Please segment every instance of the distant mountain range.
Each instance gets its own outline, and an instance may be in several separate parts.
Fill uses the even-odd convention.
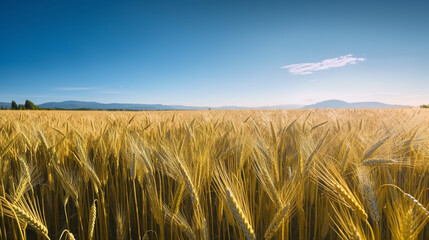
[[[107,103],[76,101],[49,102],[37,105],[42,108],[59,109],[72,110],[106,110],[194,110],[221,109],[294,109],[323,109],[330,108],[334,109],[357,108],[404,108],[410,106],[398,105],[391,105],[378,102],[360,102],[350,103],[339,100],[328,100],[309,105],[279,105],[273,106],[251,107],[227,106],[209,108],[211,107],[201,107],[177,105],[147,104]],[[11,103],[0,102],[0,107],[6,107],[10,109]]]
[[[344,101],[338,100],[326,100],[328,101],[324,101],[309,105],[304,106],[303,109],[324,109],[328,108],[337,109],[343,109],[350,108],[354,109],[359,108],[368,108],[372,109],[381,108],[405,108],[410,106],[398,105],[393,105],[377,102],[361,102],[349,103]]]
[[[51,102],[45,103],[37,105],[42,108],[63,109],[83,109],[106,110],[197,110],[218,109],[296,109],[302,107],[302,105],[283,105],[264,107],[259,107],[255,108],[247,107],[232,106],[216,107],[212,108],[208,107],[197,107],[193,106],[173,105],[151,104],[134,104],[112,103],[107,104],[95,102],[69,101],[65,101],[63,102]]]
[[[265,110],[284,109],[298,109],[303,107],[303,105],[289,104],[291,105],[281,105],[267,106],[253,107],[249,107],[231,106],[226,106],[210,108],[213,109],[222,110],[226,110],[230,109],[233,110],[244,109],[242,110],[250,109]]]
[[[175,105],[150,104],[135,104],[113,103],[107,103],[109,104],[94,102],[72,101],[65,101],[61,102],[49,102],[37,105],[42,108],[63,109],[83,109],[106,110],[199,110],[206,109],[208,108],[198,107],[187,106]]]

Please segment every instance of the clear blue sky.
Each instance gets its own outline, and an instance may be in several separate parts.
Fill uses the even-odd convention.
[[[329,99],[339,99],[349,101],[380,101],[388,103],[417,105],[429,102],[429,1],[401,0],[369,1],[201,1],[0,1],[0,102],[8,102],[13,99],[22,104],[27,98],[38,104],[50,101],[76,100],[105,102],[178,104],[201,106],[215,106],[230,105],[253,106],[285,104],[306,104]]]

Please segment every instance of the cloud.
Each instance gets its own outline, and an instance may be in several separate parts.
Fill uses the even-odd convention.
[[[91,90],[91,88],[81,87],[65,87],[61,88],[57,88],[56,90],[63,91],[80,91]]]
[[[332,68],[342,67],[351,64],[355,64],[360,61],[364,61],[367,59],[363,58],[357,58],[352,56],[352,54],[346,54],[348,55],[338,57],[336,58],[326,59],[320,62],[308,63],[301,63],[284,66],[280,67],[284,69],[289,69],[289,72],[294,75],[306,75],[311,74],[316,71],[324,70]]]

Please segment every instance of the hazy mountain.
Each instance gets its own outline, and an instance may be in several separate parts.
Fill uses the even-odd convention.
[[[291,104],[287,105],[281,105],[269,106],[259,107],[256,109],[299,109],[303,107],[303,105]]]
[[[399,105],[391,105],[383,103],[377,102],[361,102],[349,103],[344,101],[338,100],[326,100],[328,101],[324,101],[309,105],[304,106],[303,109],[319,109],[330,108],[334,109],[351,108],[404,108],[409,106]]]
[[[244,109],[242,110],[251,109],[265,110],[280,109],[298,109],[304,106],[302,105],[296,105],[290,104],[292,105],[281,105],[267,106],[253,107],[249,107],[231,106],[225,106],[213,108],[211,109],[226,109],[224,110],[231,109]]]
[[[211,107],[197,107],[193,106],[173,105],[151,104],[136,104],[114,103],[110,103],[108,104],[95,102],[73,101],[66,101],[62,102],[49,102],[37,105],[42,108],[61,109],[83,109],[106,110],[206,110]],[[250,107],[228,106],[216,107],[210,108],[219,110],[224,109],[297,109],[303,106],[301,105],[279,105],[275,106]]]
[[[92,110],[206,110],[210,107],[201,107],[177,105],[147,104],[110,103],[89,102],[81,101],[64,101],[62,102],[49,102],[38,105],[39,107],[44,108],[56,109],[75,110],[83,109]],[[338,100],[329,100],[321,102],[310,105],[302,106],[304,105],[278,105],[272,106],[250,107],[230,106],[214,107],[210,108],[214,110],[241,109],[257,109],[261,110],[278,109],[316,109],[331,108],[335,109],[342,108],[403,108],[408,106],[396,105],[391,105],[378,102],[362,102],[350,103]],[[10,103],[0,102],[0,106],[10,108]]]
[[[4,102],[0,102],[0,107],[4,107],[3,108],[5,107],[9,109],[11,108],[11,102],[8,103]]]
[[[149,104],[138,104],[116,103],[107,103],[109,104],[94,102],[72,101],[65,101],[61,102],[49,102],[37,105],[42,108],[65,109],[83,109],[106,110],[190,110],[209,109],[204,107],[198,107],[175,105]]]

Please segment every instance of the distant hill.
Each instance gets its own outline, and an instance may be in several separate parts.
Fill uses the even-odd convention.
[[[173,105],[151,104],[137,104],[115,103],[107,103],[109,104],[95,102],[73,101],[64,101],[62,102],[49,102],[37,105],[42,108],[59,109],[73,110],[74,109],[111,110],[206,110],[211,107],[197,107],[193,106]],[[279,105],[275,106],[250,107],[228,106],[216,107],[210,108],[219,110],[228,109],[297,109],[303,106],[301,105]]]
[[[8,103],[4,102],[0,102],[0,107],[6,108],[5,107],[9,109],[11,108],[11,102]]]
[[[61,109],[82,109],[105,110],[196,110],[209,109],[204,107],[196,107],[176,105],[149,104],[141,104],[107,103],[109,104],[94,102],[72,101],[65,101],[61,102],[49,102],[37,105],[42,108]]]
[[[303,105],[289,104],[291,105],[280,105],[270,106],[266,106],[255,108],[258,109],[298,109],[303,107]]]
[[[302,105],[296,105],[292,104],[290,105],[281,105],[267,106],[253,107],[249,107],[231,106],[225,106],[213,108],[212,109],[226,110],[229,109],[244,109],[242,110],[251,109],[264,110],[283,109],[298,109],[304,106]]]
[[[326,100],[328,101],[324,101],[309,105],[304,106],[303,109],[323,109],[327,108],[338,109],[353,108],[351,109],[362,108],[370,108],[374,109],[379,108],[405,108],[410,106],[398,105],[391,105],[383,103],[377,102],[361,102],[349,103],[344,101],[338,100]]]
[[[310,105],[302,106],[304,105],[278,105],[272,106],[250,107],[231,106],[213,107],[201,107],[177,105],[149,104],[140,104],[118,103],[101,103],[97,102],[75,101],[49,102],[38,105],[39,108],[72,110],[205,110],[209,109],[218,110],[224,110],[231,109],[235,110],[242,109],[256,109],[260,110],[281,109],[320,109],[331,108],[335,109],[350,108],[404,108],[409,106],[397,105],[391,105],[378,102],[362,102],[350,103],[339,100],[329,100],[320,102]],[[10,108],[11,104],[12,103],[0,102],[0,106]]]

